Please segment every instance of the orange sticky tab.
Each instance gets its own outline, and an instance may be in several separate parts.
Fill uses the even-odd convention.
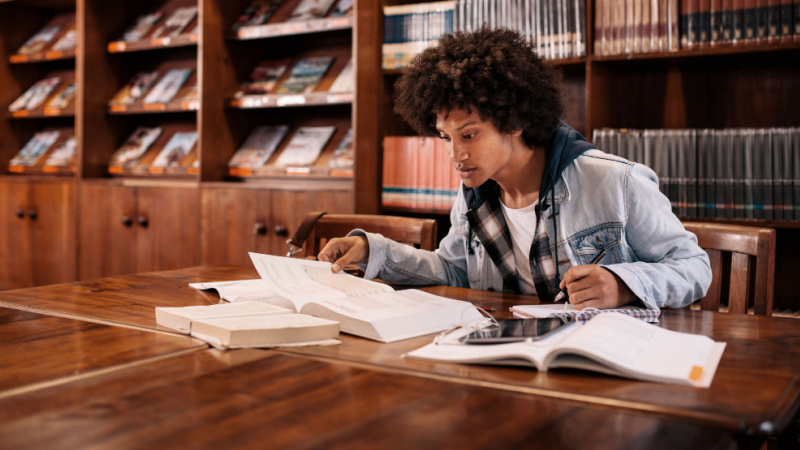
[[[45,59],[55,59],[62,58],[65,54],[61,51],[50,51],[45,53]]]
[[[148,104],[144,104],[143,106],[143,110],[148,111],[161,111],[166,110],[166,105],[163,103],[150,103]]]
[[[110,105],[110,111],[113,112],[122,112],[127,111],[127,105],[117,104],[112,104],[114,105]]]
[[[57,116],[61,114],[61,109],[56,107],[45,107],[43,112],[45,116]]]
[[[199,173],[199,169],[197,168],[191,167],[187,169],[187,173],[193,175],[195,175]]]
[[[124,41],[118,41],[114,42],[110,42],[108,45],[108,51],[113,53],[114,52],[121,52],[126,50],[126,42]]]
[[[108,168],[108,172],[112,174],[119,174],[123,173],[123,167],[117,166],[111,166]]]
[[[11,55],[9,59],[11,63],[18,63],[25,62],[29,59],[27,55]]]
[[[248,168],[231,167],[230,169],[229,167],[229,174],[233,176],[243,176],[241,177],[253,175],[252,174],[252,170]]]
[[[13,165],[15,166],[9,166],[9,172],[18,173],[24,173],[25,170],[23,166],[19,166]]]
[[[29,114],[30,113],[26,110],[18,110],[12,112],[13,117],[27,117]]]
[[[696,382],[701,380],[703,373],[703,367],[699,366],[693,366],[688,378],[692,381]]]
[[[42,170],[46,173],[57,173],[59,170],[60,169],[56,166],[43,166]]]
[[[189,40],[192,42],[198,42],[199,40],[199,35],[195,33],[194,33],[189,36]]]
[[[148,170],[149,173],[154,174],[163,174],[164,172],[164,168],[160,167],[149,167]]]

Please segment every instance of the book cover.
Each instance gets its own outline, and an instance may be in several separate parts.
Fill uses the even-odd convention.
[[[741,141],[741,149],[743,153],[743,173],[742,182],[744,186],[744,218],[749,219],[755,218],[755,210],[754,155],[755,135],[754,130],[750,129],[738,130],[739,138]]]
[[[699,0],[698,9],[698,43],[700,47],[706,47],[710,45],[711,37],[711,0]]]
[[[338,321],[324,319],[305,314],[257,315],[232,317],[208,318],[192,322],[192,336],[204,340],[219,350],[238,348],[258,348],[316,345],[331,345],[340,344],[338,339],[340,325]]]
[[[328,168],[339,170],[352,170],[354,166],[354,160],[353,133],[353,129],[349,128],[344,137],[337,147],[328,163]]]
[[[17,50],[16,54],[27,55],[41,52],[57,35],[62,28],[59,26],[49,26],[51,27],[46,27],[40,30],[30,38]]]
[[[75,156],[77,145],[77,141],[74,135],[70,135],[60,143],[52,153],[46,158],[44,166],[65,167],[71,164]]]
[[[135,165],[138,160],[150,147],[162,133],[162,127],[156,127],[152,128],[144,127],[139,127],[134,132],[114,154],[111,159],[110,164],[112,166],[129,167]]]
[[[265,95],[270,93],[286,70],[290,62],[289,58],[275,61],[261,61],[250,74],[250,81],[243,84],[241,89],[234,95],[237,98],[247,95]]]
[[[39,160],[56,141],[60,136],[62,132],[55,130],[37,132],[15,156],[11,160],[9,166],[34,166]]]
[[[184,30],[195,18],[199,7],[193,6],[195,7],[185,7],[176,9],[154,33],[153,32],[152,38],[173,37],[181,34]]]
[[[353,68],[353,59],[351,58],[339,74],[330,88],[328,92],[337,93],[354,92],[354,84],[355,84]]]
[[[353,11],[354,0],[339,0],[334,7],[330,14],[331,17],[338,17],[352,15]]]
[[[292,69],[290,74],[283,82],[278,89],[277,93],[307,93],[313,91],[329,68],[333,61],[334,57],[313,57],[298,61]]]
[[[119,91],[112,98],[109,103],[112,104],[132,104],[138,102],[148,91],[152,85],[161,74],[157,71],[150,72],[139,72]]]
[[[234,31],[244,26],[248,26],[261,25],[267,23],[269,20],[284,2],[284,0],[252,0],[242,13],[239,16],[236,22],[231,26]]]
[[[292,310],[257,301],[238,301],[230,303],[222,303],[213,305],[178,307],[155,307],[155,313],[156,321],[158,325],[178,331],[185,334],[191,334],[193,326],[196,321],[232,317],[240,317],[295,314]]]
[[[46,105],[48,107],[58,108],[62,109],[67,108],[74,98],[76,91],[76,83],[72,82],[66,86],[49,100]]]
[[[180,165],[182,159],[191,151],[195,144],[198,136],[196,131],[190,132],[176,132],[157,156],[151,165],[153,167],[175,167]]]
[[[194,69],[170,69],[155,85],[147,94],[144,98],[143,103],[147,104],[152,103],[165,103],[171,101],[192,73]]]
[[[77,33],[76,24],[73,24],[66,32],[63,36],[56,41],[52,48],[53,51],[65,51],[74,50],[76,46],[77,42]]]
[[[263,166],[278,147],[288,131],[288,126],[284,125],[272,126],[266,125],[257,127],[247,138],[237,151],[229,162],[229,167],[242,167],[253,168]]]
[[[37,108],[46,100],[61,81],[61,77],[50,77],[38,81],[13,102],[8,106],[9,111],[26,110],[32,110]]]
[[[313,165],[337,128],[333,126],[325,126],[321,127],[299,127],[283,150],[275,163],[276,167],[299,166],[306,166]]]
[[[148,33],[152,30],[156,23],[162,18],[162,11],[156,11],[148,14],[140,15],[132,25],[123,33],[122,40],[126,42],[133,42],[138,41],[146,37]]]
[[[300,2],[291,13],[287,21],[304,21],[323,17],[327,14],[335,0],[301,0]]]
[[[765,160],[764,153],[766,148],[767,138],[767,130],[761,129],[755,129],[753,137],[753,202],[754,218],[763,220],[765,216],[764,211],[764,191],[765,181],[764,160]]]
[[[767,41],[772,43],[780,41],[781,5],[781,0],[767,0]]]

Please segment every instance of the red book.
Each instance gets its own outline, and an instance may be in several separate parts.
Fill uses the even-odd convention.
[[[718,46],[722,40],[722,25],[723,21],[722,0],[710,0],[710,46]]]
[[[711,40],[711,0],[699,0],[698,7],[698,43],[700,47],[709,47]]]

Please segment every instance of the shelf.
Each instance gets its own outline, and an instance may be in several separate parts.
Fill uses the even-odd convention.
[[[195,112],[199,110],[199,100],[191,100],[187,101],[174,101],[166,103],[150,103],[146,104],[138,103],[128,105],[126,104],[112,104],[108,105],[108,114],[113,115],[146,114],[152,114],[176,112]]]
[[[172,37],[165,37],[153,39],[146,39],[132,42],[120,41],[109,42],[107,49],[109,53],[126,53],[130,52],[154,50],[169,48],[196,46],[199,40],[198,34],[184,34]]]
[[[244,96],[240,98],[231,99],[226,102],[230,108],[244,109],[267,108],[302,106],[332,105],[345,104],[352,104],[354,100],[354,93],[341,93],[315,92],[304,94],[284,94],[253,96]]]
[[[39,118],[62,117],[75,117],[75,110],[74,106],[70,106],[66,108],[47,107],[30,110],[20,110],[9,112],[6,117],[16,119],[30,119]]]
[[[642,60],[642,61],[651,60],[676,59],[730,55],[739,56],[747,54],[771,52],[793,50],[800,49],[800,42],[792,42],[790,43],[765,43],[755,44],[733,45],[685,49],[669,52],[655,52],[599,56],[589,56],[590,61],[599,63],[610,62]]]
[[[158,167],[142,166],[126,167],[110,166],[108,170],[109,174],[116,177],[136,177],[159,178],[163,177],[176,178],[187,178],[194,179],[199,173],[199,169],[194,167]]]
[[[247,168],[229,167],[229,175],[234,177],[249,178],[268,178],[287,177],[296,178],[301,177],[308,180],[313,180],[326,179],[330,177],[352,179],[353,171],[335,170],[325,167],[277,167],[263,166],[265,167]]]
[[[77,171],[74,165],[72,166],[67,166],[63,167],[59,166],[8,166],[8,172],[13,174],[28,175],[64,176],[73,177]]]
[[[49,51],[30,54],[26,55],[18,54],[11,55],[8,61],[12,64],[21,64],[42,62],[49,61],[55,61],[74,60],[76,54],[75,50],[70,50],[66,51]]]
[[[250,40],[304,34],[317,33],[338,30],[353,29],[353,16],[345,16],[343,17],[325,18],[306,21],[288,22],[251,26],[245,26],[232,33],[228,38],[232,40]]]

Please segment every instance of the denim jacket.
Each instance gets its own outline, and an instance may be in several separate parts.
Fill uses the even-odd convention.
[[[599,151],[583,141],[585,147],[552,179],[552,189],[542,193],[555,207],[544,213],[543,218],[553,254],[557,249],[559,278],[572,266],[586,264],[604,248],[607,253],[598,263],[616,274],[648,308],[683,307],[704,296],[711,282],[711,271],[707,254],[697,244],[696,236],[686,230],[671,210],[670,202],[659,190],[656,175],[650,168]],[[349,234],[366,236],[369,244],[369,260],[364,267],[366,279],[378,278],[391,283],[429,285],[435,284],[503,291],[503,277],[477,238],[470,230],[466,215],[468,208],[463,185],[450,214],[451,227],[447,235],[434,252],[419,250],[387,239],[380,235],[355,230]],[[581,140],[581,135],[569,130]]]

